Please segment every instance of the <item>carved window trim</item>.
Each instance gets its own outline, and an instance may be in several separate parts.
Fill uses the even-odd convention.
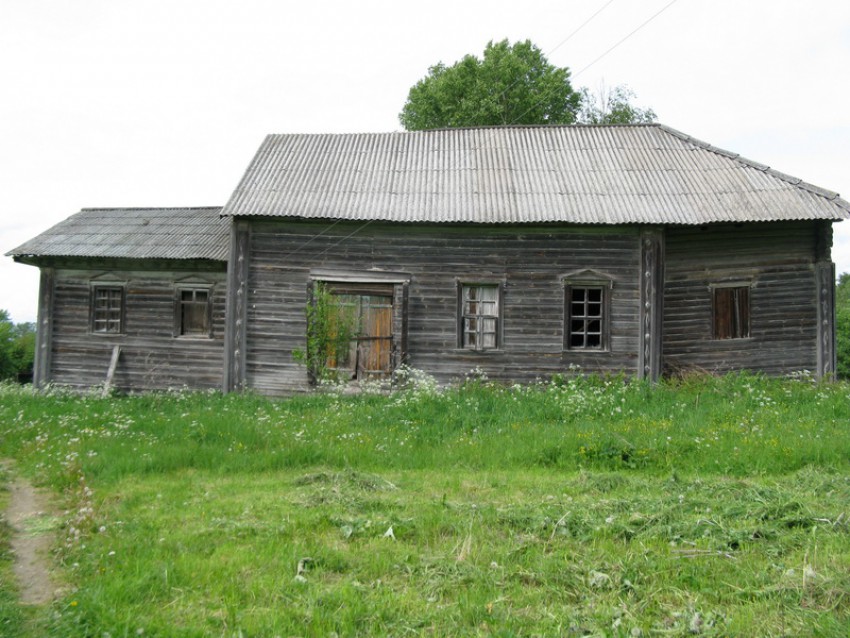
[[[212,308],[213,286],[209,284],[193,284],[179,285],[175,287],[174,308],[174,336],[178,338],[209,338],[213,337],[212,318]]]
[[[567,282],[564,287],[565,318],[564,339],[564,349],[582,351],[608,351],[610,342],[609,328],[610,300],[610,284],[601,282],[589,283]]]
[[[125,308],[126,304],[125,287],[123,283],[108,282],[110,283],[92,283],[91,288],[89,329],[92,335],[114,336],[125,334]]]

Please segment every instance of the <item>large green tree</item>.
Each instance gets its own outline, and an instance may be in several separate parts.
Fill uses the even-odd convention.
[[[454,127],[520,124],[570,124],[575,122],[582,95],[571,87],[569,70],[551,65],[540,50],[528,40],[511,45],[507,39],[497,43],[488,42],[481,60],[471,54],[449,67],[441,63],[430,68],[428,75],[412,87],[400,116],[401,124],[408,130],[417,130]]]
[[[655,114],[649,109],[640,109],[630,103],[635,94],[624,85],[593,95],[587,89],[575,90],[571,84],[569,68],[553,66],[537,46],[527,40],[513,44],[506,40],[488,43],[481,59],[471,54],[449,67],[440,62],[430,68],[428,74],[411,88],[399,118],[403,127],[408,130],[416,130],[473,126],[562,124],[584,123],[603,124],[646,122],[654,120]]]

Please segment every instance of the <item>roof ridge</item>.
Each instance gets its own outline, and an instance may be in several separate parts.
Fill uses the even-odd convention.
[[[155,207],[136,206],[128,207],[84,207],[80,209],[80,212],[89,211],[115,211],[119,210],[134,211],[139,211],[146,210],[150,211],[161,210],[219,210],[224,207],[220,205],[218,206],[177,206]]]
[[[446,127],[427,129],[374,132],[341,132],[319,133],[300,132],[282,133],[269,133],[266,137],[287,136],[308,136],[312,137],[323,136],[332,136],[336,137],[349,136],[369,136],[392,135],[423,134],[438,132],[482,130],[527,129],[553,129],[560,128],[564,129],[595,128],[626,128],[630,127],[641,128],[664,127],[659,122],[644,122],[638,123],[590,124],[586,123],[560,124],[516,124]]]

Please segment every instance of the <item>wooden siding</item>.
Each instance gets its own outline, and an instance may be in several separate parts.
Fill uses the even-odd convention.
[[[121,347],[112,387],[124,391],[153,390],[186,387],[197,389],[221,389],[222,378],[225,295],[225,272],[96,271],[92,270],[56,269],[54,277],[50,372],[49,379],[51,383],[81,388],[104,384],[114,345]],[[212,291],[212,338],[178,337],[174,335],[175,285],[189,285],[202,281],[214,284]],[[111,285],[118,281],[124,282],[124,322],[122,334],[92,334],[90,318],[90,291],[93,284]]]
[[[356,224],[352,223],[324,224],[265,221],[252,221],[249,235],[246,316],[246,387],[271,395],[308,388],[306,369],[292,359],[292,350],[305,347],[305,308],[310,269],[405,271],[411,280],[402,292],[407,295],[407,322],[403,355],[408,365],[428,371],[442,382],[456,380],[477,366],[493,380],[527,382],[578,366],[587,371],[637,371],[640,239],[638,227],[595,228],[591,227],[516,226],[508,227]],[[608,352],[564,350],[564,276],[589,269],[611,279],[610,346]],[[498,350],[478,352],[458,348],[458,285],[464,282],[495,282],[502,285],[502,344]]]
[[[676,228],[666,230],[666,265],[663,331],[663,355],[666,373],[691,370],[718,372],[747,369],[773,374],[783,374],[804,370],[817,372],[818,311],[815,260],[829,256],[821,245],[821,222],[785,222],[779,223]],[[750,338],[714,340],[712,322],[712,285],[736,284],[750,285]]]

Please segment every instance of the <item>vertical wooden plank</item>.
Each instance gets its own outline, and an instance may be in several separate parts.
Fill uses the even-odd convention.
[[[662,229],[646,229],[641,232],[640,239],[641,252],[640,257],[640,280],[639,284],[640,296],[639,344],[638,359],[638,378],[647,379],[653,382],[657,381],[661,373],[662,350],[662,332],[664,273],[664,235]]]
[[[230,249],[228,262],[225,336],[224,343],[224,371],[222,389],[226,392],[243,390],[246,385],[246,352],[247,342],[246,333],[249,255],[250,245],[249,225],[243,221],[234,221],[231,225]]]
[[[392,342],[391,365],[393,371],[400,366],[407,363],[408,349],[408,314],[409,282],[393,285],[392,334],[393,338]]]
[[[40,281],[34,366],[33,383],[35,388],[42,389],[51,381],[52,350],[53,340],[53,311],[55,292],[55,272],[53,268],[40,268]]]
[[[817,369],[816,373],[818,378],[834,379],[837,364],[835,342],[835,264],[831,262],[820,262],[815,265],[815,276],[817,288]]]
[[[118,362],[121,352],[121,346],[116,344],[113,348],[105,382],[102,390],[101,397],[104,398],[108,396],[111,389]]]

